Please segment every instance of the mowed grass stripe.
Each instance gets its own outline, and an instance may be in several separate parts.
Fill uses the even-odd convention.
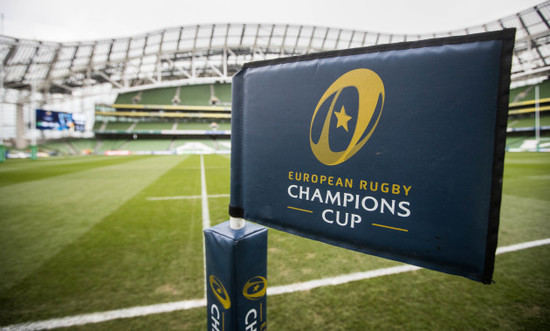
[[[105,167],[127,163],[146,158],[146,156],[130,156],[120,157],[88,156],[84,157],[59,158],[32,160],[25,159],[9,160],[4,163],[0,163],[0,187],[31,181],[66,175],[72,173],[90,170],[93,168]]]
[[[35,270],[45,261],[54,255],[124,203],[131,197],[180,161],[176,158],[166,158],[162,164],[151,158],[113,159],[109,161],[101,161],[96,158],[66,159],[55,163],[68,170],[74,162],[78,163],[81,170],[77,172],[71,170],[68,174],[49,177],[0,187],[0,208],[1,212],[0,223],[0,249],[3,253],[0,257],[0,290],[7,289]],[[31,163],[33,167],[26,167],[26,173],[30,176],[37,171],[43,171],[41,162]],[[83,165],[87,165],[87,170],[83,170]],[[91,162],[86,164],[83,160]]]
[[[550,199],[542,199],[522,197],[512,194],[503,194],[502,200],[501,217],[499,236],[499,244],[508,245],[518,242],[529,241],[538,238],[550,237],[550,226],[548,223],[550,220]]]
[[[495,328],[516,329],[520,328],[541,329],[548,325],[550,288],[549,273],[550,250],[547,246],[497,257],[495,272],[496,285],[485,286],[460,278],[426,270],[361,282],[278,296],[269,299],[268,310],[270,328],[290,330],[313,329],[385,329],[398,327],[406,329],[490,329]],[[545,238],[550,202],[550,191],[545,180],[550,162],[550,153],[526,154],[507,154],[506,159],[504,194],[499,237],[499,246]],[[269,240],[268,265],[270,287],[319,279],[366,270],[393,267],[397,263],[308,240],[270,229]],[[43,298],[18,307],[14,298],[24,291],[23,285],[18,291],[13,291],[0,298],[0,325],[6,325],[5,321],[11,308],[19,308],[19,318],[13,317],[14,323],[130,307],[148,304],[150,297],[134,304],[121,304],[135,301],[136,294],[140,289],[115,291],[107,295],[112,302],[102,306],[99,296],[57,298],[54,290],[52,298]],[[205,315],[202,309],[184,311],[87,325],[78,329],[164,329],[200,329],[205,327]],[[157,192],[145,192],[141,204],[155,210],[168,208],[179,201],[145,201],[147,196],[172,196],[199,195],[200,187],[193,191],[189,186],[186,193],[166,193],[159,184]],[[198,271],[197,281],[202,282],[202,262],[179,265],[181,270],[172,274],[173,279]],[[114,269],[114,275],[92,285],[105,294],[104,288],[114,288],[123,281],[119,269]],[[213,219],[216,208],[220,210],[220,219],[227,220],[227,203],[221,199],[209,199],[210,211]],[[192,176],[198,180],[199,159],[192,157],[185,170],[170,179],[175,180],[180,174]],[[142,266],[134,270],[128,267],[127,283],[132,284],[136,272],[146,279],[152,274],[142,271]],[[214,178],[208,173],[215,168],[218,156],[212,156],[214,163],[210,163],[210,156],[205,156],[207,182]],[[176,295],[175,301],[202,297],[202,283],[196,296]],[[159,292],[179,291],[178,287],[168,286],[158,287]],[[81,307],[70,310],[61,310],[71,304],[58,302],[69,300]],[[173,223],[175,236],[188,239],[177,232],[181,223]],[[132,233],[134,223],[127,222],[124,232]],[[72,282],[68,274],[58,282]],[[181,218],[188,221],[187,212],[182,212]],[[173,301],[169,299],[156,301],[149,304]],[[212,185],[208,184],[208,193],[213,195]],[[196,227],[197,232],[202,241],[202,230]],[[86,305],[99,308],[87,310]],[[27,294],[22,300],[33,298]],[[197,213],[200,224],[200,206]]]
[[[133,192],[131,198],[80,237],[47,261],[44,265],[0,296],[1,325],[31,319],[82,313],[144,304],[172,301],[202,296],[202,234],[200,200],[186,200],[162,202],[155,202],[155,208],[144,201],[146,197],[158,195],[162,192],[169,195],[196,195],[200,193],[200,182],[198,158],[190,157],[182,161],[182,157],[176,157],[177,164],[161,174],[157,179],[141,191]],[[151,157],[148,171],[154,171],[160,162],[167,162],[171,158]]]
[[[503,193],[499,234],[499,245],[509,245],[514,243],[528,241],[539,238],[550,237],[550,227],[547,223],[550,219],[550,177],[546,176],[550,173],[550,153],[507,153],[506,156],[503,187]]]

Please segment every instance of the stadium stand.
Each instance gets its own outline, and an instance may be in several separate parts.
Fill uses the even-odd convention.
[[[109,139],[107,140],[99,140],[99,142],[97,146],[95,146],[94,150],[95,154],[105,154],[105,152],[115,150],[125,150],[125,145],[127,145],[130,140],[126,139]]]
[[[527,117],[511,117],[509,118],[508,127],[511,128],[534,128],[536,124],[534,116],[535,115],[531,114]],[[550,126],[550,114],[545,114],[540,116],[540,123],[541,127],[543,127]]]
[[[96,139],[76,139],[55,143],[42,144],[40,148],[45,152],[54,155],[85,154],[92,152],[101,154],[114,149],[122,149],[133,152],[176,151],[180,147],[194,141],[188,138],[200,139],[198,145],[191,144],[182,150],[186,152],[199,150],[203,152],[228,151],[229,149],[216,146],[216,141],[212,139],[212,131],[227,132],[231,130],[230,118],[214,118],[202,116],[210,113],[207,108],[201,111],[183,110],[186,106],[173,107],[172,100],[177,91],[181,95],[191,95],[198,91],[198,95],[188,99],[196,106],[209,107],[210,86],[204,86],[186,86],[170,89],[149,90],[142,94],[142,103],[133,105],[120,103],[112,105],[113,113],[111,117],[103,112],[98,112],[101,119],[95,122],[93,129],[96,134]],[[535,85],[529,85],[510,90],[510,112],[508,126],[509,135],[507,146],[509,150],[518,149],[535,138]],[[544,81],[539,84],[539,103],[542,144],[546,143],[550,134],[550,81]],[[230,103],[230,84],[209,85],[218,87],[215,94],[223,102]],[[118,95],[116,102],[124,102],[132,99],[137,93]],[[148,106],[147,112],[140,115],[139,110],[126,108]],[[133,111],[135,116],[114,116],[128,110]],[[179,117],[160,117],[166,113],[172,113]],[[218,114],[229,115],[229,111],[219,111]],[[225,134],[226,142],[229,135]],[[205,136],[211,140],[204,140]],[[164,102],[163,106],[158,104]]]
[[[115,104],[131,104],[154,105],[174,105],[174,98],[178,96],[176,105],[200,106],[213,105],[211,99],[217,99],[216,105],[231,105],[231,84],[204,84],[193,86],[162,88],[148,90],[137,92],[122,93],[117,96]],[[138,96],[140,96],[139,100],[133,100]]]
[[[96,146],[97,144],[97,140],[95,139],[73,139],[67,142],[73,146],[74,150],[76,150],[78,154],[85,155],[91,154]]]
[[[114,104],[101,107],[96,113],[96,120],[107,125],[94,125],[94,133],[98,139],[104,141],[112,139],[131,139],[129,143],[119,147],[132,152],[158,152],[170,150],[177,152],[177,144],[172,143],[179,137],[194,138],[205,138],[219,137],[228,138],[230,134],[230,108],[225,105],[231,105],[231,84],[203,84],[195,85],[143,90],[118,94]],[[169,143],[158,141],[163,139]]]
[[[55,142],[49,142],[45,144],[40,145],[38,150],[47,153],[51,155],[70,155],[77,154],[76,149],[69,144],[68,142],[64,141],[59,141]]]
[[[163,139],[141,139],[137,140],[133,140],[129,141],[125,146],[124,144],[124,149],[134,152],[142,151],[168,151],[171,144],[173,140]]]
[[[111,121],[107,123],[106,131],[107,130],[126,131],[129,129],[132,124],[132,122],[125,122]]]
[[[510,100],[511,108],[513,108],[513,105],[518,105],[522,102],[535,100],[535,85],[530,85],[521,87],[511,89],[510,94]],[[540,99],[546,99],[550,98],[550,80],[546,80],[537,85],[540,87]]]
[[[97,119],[94,123],[93,130],[96,131],[105,130],[105,128],[107,124],[105,121],[97,121]]]
[[[139,121],[141,122],[136,122],[136,126],[134,128],[135,131],[146,130],[172,130],[174,126],[174,124],[178,124],[174,121],[175,122],[164,121],[166,122],[146,121]]]
[[[2,137],[7,146],[25,148],[29,142],[24,113],[29,113],[39,105],[48,110],[55,110],[58,104],[67,102],[73,111],[87,114],[89,135],[67,134],[56,138],[90,138],[94,135],[97,142],[92,149],[97,152],[124,147],[116,141],[151,139],[165,139],[172,142],[189,139],[228,139],[230,134],[231,78],[246,62],[332,50],[461,35],[511,28],[517,29],[512,68],[512,88],[510,102],[510,135],[535,135],[531,125],[535,113],[534,86],[539,83],[542,136],[546,134],[547,113],[550,106],[550,83],[545,81],[550,73],[550,2],[545,2],[513,15],[481,25],[448,32],[416,35],[392,34],[317,26],[278,24],[247,24],[237,23],[193,25],[170,28],[125,38],[63,43],[19,39],[0,35],[0,58],[3,65],[2,90],[4,110],[11,113],[9,128]],[[79,148],[58,148],[60,153],[78,152]],[[41,133],[43,138],[52,140],[47,133]],[[87,100],[93,100],[94,108],[89,106]]]
[[[507,150],[512,151],[533,151],[550,150],[550,81],[546,80],[539,83],[511,89],[510,96],[509,112],[507,134]]]

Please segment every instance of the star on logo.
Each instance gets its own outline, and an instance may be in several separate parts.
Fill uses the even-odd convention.
[[[344,106],[343,105],[340,112],[335,112],[335,114],[337,118],[337,128],[342,127],[348,132],[349,132],[348,127],[348,121],[351,120],[352,117],[351,117],[346,114]]]

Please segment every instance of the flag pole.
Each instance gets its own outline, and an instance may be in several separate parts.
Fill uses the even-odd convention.
[[[246,224],[245,220],[242,218],[230,217],[230,221],[229,219],[230,224],[230,228],[234,230],[238,230],[244,228]]]
[[[253,223],[245,224],[245,220],[241,218],[231,218],[230,221],[225,222],[204,230],[206,267],[207,330],[215,331],[265,330],[267,326],[266,295],[267,287],[267,228]]]

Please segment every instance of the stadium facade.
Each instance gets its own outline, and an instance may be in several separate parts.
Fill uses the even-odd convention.
[[[232,76],[247,62],[333,50],[477,33],[512,28],[517,29],[512,68],[512,88],[544,82],[550,72],[550,2],[545,2],[514,15],[481,25],[454,31],[418,35],[381,33],[316,26],[267,24],[208,24],[176,27],[125,38],[63,43],[19,39],[0,35],[1,83],[0,138],[8,145],[23,147],[30,141],[39,137],[35,130],[31,130],[34,109],[38,108],[51,110],[84,113],[87,119],[88,133],[72,135],[76,137],[93,136],[92,130],[98,104],[112,105],[118,97],[158,89],[177,89],[195,85],[220,86],[230,83]],[[185,111],[176,107],[175,112]]]

